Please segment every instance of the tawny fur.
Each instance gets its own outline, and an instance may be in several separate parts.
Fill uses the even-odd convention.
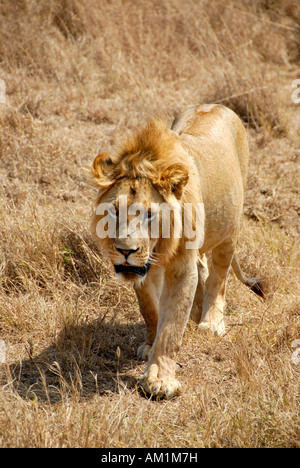
[[[121,195],[127,195],[128,205],[138,202],[150,207],[151,202],[168,204],[176,209],[186,203],[204,203],[204,214],[203,241],[198,249],[187,249],[184,235],[179,239],[175,238],[172,230],[170,238],[135,238],[129,235],[124,240],[117,236],[113,239],[108,238],[99,240],[100,244],[113,265],[120,264],[127,259],[122,252],[132,252],[129,258],[132,265],[141,267],[150,261],[150,269],[143,279],[133,274],[121,274],[123,280],[131,282],[134,286],[147,328],[146,340],[137,353],[148,362],[141,384],[145,391],[156,396],[171,398],[180,391],[180,384],[175,376],[175,364],[176,354],[181,345],[186,324],[191,312],[201,328],[208,329],[220,335],[224,334],[225,326],[223,312],[227,274],[233,258],[238,235],[248,168],[248,146],[246,133],[242,122],[234,112],[220,105],[204,105],[191,108],[177,116],[170,130],[163,122],[154,120],[124,143],[119,152],[110,158],[105,152],[95,159],[93,170],[94,181],[99,188],[97,204],[109,201],[117,206]],[[212,264],[209,272],[205,254],[212,250]],[[102,216],[94,215],[92,229],[95,235],[97,224]]]

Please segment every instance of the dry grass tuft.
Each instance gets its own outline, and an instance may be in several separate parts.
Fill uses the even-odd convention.
[[[174,0],[149,2],[78,0],[23,0],[18,1],[2,0],[0,7],[0,78],[6,82],[6,104],[0,104],[0,338],[6,342],[7,364],[0,364],[0,447],[299,447],[299,365],[293,362],[293,341],[300,339],[299,312],[299,108],[291,100],[291,83],[297,77],[299,64],[300,10],[295,0],[257,1],[185,1]],[[133,291],[117,283],[89,233],[90,216],[95,197],[86,172],[97,152],[110,150],[130,131],[154,116],[171,121],[177,111],[190,105],[215,101],[228,105],[240,115],[249,129],[251,160],[239,254],[245,273],[262,278],[266,286],[266,300],[262,301],[230,275],[227,298],[227,334],[222,339],[202,334],[189,322],[180,356],[179,378],[185,384],[185,392],[178,399],[159,403],[145,399],[137,392],[136,385],[145,365],[134,357],[145,332]]]

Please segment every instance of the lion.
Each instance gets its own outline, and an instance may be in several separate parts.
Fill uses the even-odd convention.
[[[262,283],[256,278],[246,278],[241,271],[235,251],[240,226],[247,175],[249,154],[246,131],[239,117],[230,109],[218,104],[207,104],[189,108],[176,117],[170,128],[161,120],[152,120],[123,143],[112,157],[103,152],[96,157],[92,170],[94,181],[99,190],[92,222],[92,231],[104,253],[108,258],[118,278],[133,285],[146,326],[146,341],[137,349],[138,357],[148,360],[145,371],[139,383],[144,392],[158,398],[172,398],[180,393],[181,384],[176,377],[176,356],[181,345],[188,320],[191,314],[201,328],[222,336],[226,330],[223,312],[227,276],[231,266],[239,279],[262,297]],[[188,216],[191,226],[189,238],[183,227],[179,235],[174,235],[185,219],[182,209],[190,207]],[[167,206],[169,210],[169,235],[162,235],[163,218]],[[211,260],[209,268],[206,257],[209,251]],[[157,229],[152,229],[155,219]],[[112,225],[104,229],[104,223]],[[200,207],[198,218],[196,207]]]

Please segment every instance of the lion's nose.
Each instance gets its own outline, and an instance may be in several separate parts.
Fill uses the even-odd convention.
[[[115,249],[121,253],[121,254],[125,256],[125,259],[127,259],[130,254],[131,256],[131,254],[136,252],[140,249],[139,248],[135,249],[125,249],[117,248]]]

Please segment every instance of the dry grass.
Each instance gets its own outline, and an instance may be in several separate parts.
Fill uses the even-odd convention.
[[[0,78],[6,81],[7,104],[0,104],[0,337],[7,345],[7,365],[0,365],[0,447],[299,447],[299,366],[292,362],[292,341],[300,338],[299,303],[299,108],[290,99],[292,81],[297,78],[299,63],[300,13],[298,3],[292,0],[256,1],[149,1],[43,0],[0,1]],[[100,149],[110,150],[126,132],[154,115],[171,120],[177,111],[189,105],[215,101],[224,102],[238,112],[250,130],[251,160],[245,214],[238,252],[246,273],[259,275],[266,282],[267,294],[264,303],[230,275],[227,299],[228,333],[222,338],[201,334],[190,322],[178,360],[180,364],[179,377],[186,389],[180,398],[163,402],[148,401],[137,392],[136,384],[145,366],[134,357],[145,332],[133,291],[116,283],[89,233],[89,220],[95,195],[84,170]]]

